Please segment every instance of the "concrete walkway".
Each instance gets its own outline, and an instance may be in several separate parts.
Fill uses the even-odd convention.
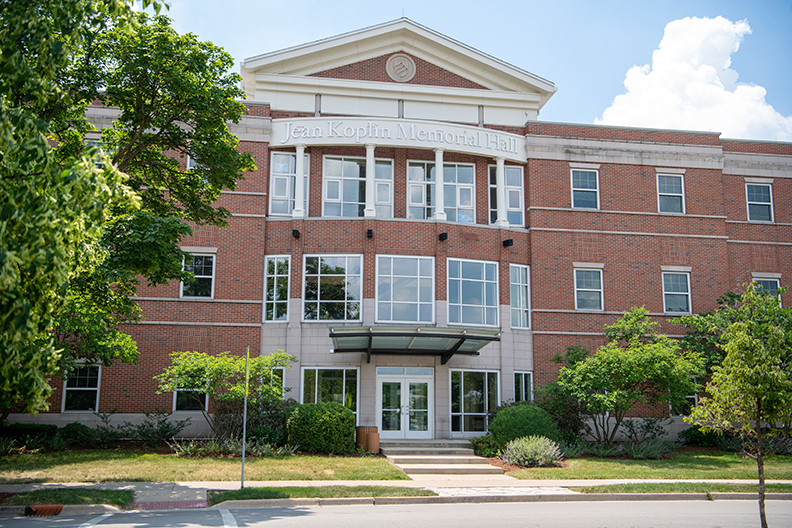
[[[757,480],[672,480],[650,479],[562,480],[520,480],[503,475],[415,475],[412,480],[406,481],[245,481],[245,487],[385,486],[428,489],[436,492],[440,497],[388,498],[387,502],[453,502],[497,502],[505,500],[626,500],[639,498],[643,500],[659,499],[670,500],[704,500],[708,498],[705,494],[646,494],[596,496],[589,494],[584,495],[575,491],[575,487],[629,483],[661,483],[690,482],[755,484]],[[240,481],[201,482],[51,483],[13,485],[0,485],[0,493],[17,493],[39,489],[67,487],[83,487],[99,489],[122,489],[135,491],[134,510],[151,510],[207,507],[207,490],[236,490],[240,488]],[[235,501],[229,507],[298,504],[319,499],[287,499],[275,501]],[[713,494],[717,498],[753,498],[753,494]],[[18,515],[18,507],[0,507],[0,514]],[[792,494],[770,494],[768,499],[792,500]],[[772,480],[768,484],[792,484],[792,480]],[[331,504],[342,499],[322,499],[322,504]],[[372,499],[359,499],[366,502]],[[385,502],[378,499],[377,503]]]

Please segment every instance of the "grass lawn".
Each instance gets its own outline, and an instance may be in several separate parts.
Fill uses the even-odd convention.
[[[581,487],[572,489],[585,493],[710,493],[719,492],[742,493],[758,493],[758,484],[699,483],[642,483],[640,484],[624,484]],[[784,484],[771,484],[766,486],[766,493],[792,493],[792,485]]]
[[[602,458],[584,458],[567,460],[568,467],[550,468],[528,468],[509,472],[507,475],[521,479],[634,479],[757,479],[757,469],[755,460],[742,457],[736,453],[727,453],[711,451],[702,452],[677,452],[671,454],[671,460],[629,460]],[[765,479],[792,479],[792,456],[776,456],[765,459]]]
[[[1,504],[5,506],[21,506],[51,504],[81,505],[88,504],[106,504],[116,506],[123,509],[127,509],[132,505],[134,498],[133,490],[102,490],[83,488],[59,488],[57,489],[44,489],[16,494],[9,497]]]
[[[209,492],[209,505],[231,500],[276,499],[295,498],[337,498],[360,497],[403,497],[426,496],[436,496],[437,494],[429,490],[412,488],[377,486],[322,486],[318,487],[275,487],[247,488],[239,490]]]
[[[202,481],[231,481],[240,479],[241,458],[181,458],[173,456],[124,450],[87,450],[83,451],[48,453],[0,457],[0,483],[8,484],[54,482]],[[248,458],[246,462],[245,479],[250,480],[409,480],[405,474],[380,457],[332,457],[295,456],[280,458]]]

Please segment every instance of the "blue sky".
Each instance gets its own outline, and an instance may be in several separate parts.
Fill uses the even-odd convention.
[[[399,2],[344,0],[327,1],[171,0],[170,15],[178,32],[191,32],[226,49],[238,64],[245,58],[405,17],[553,82],[559,90],[540,113],[540,120],[718,131],[729,137],[792,141],[792,0],[651,1],[466,1],[403,0]],[[631,93],[614,105],[614,98],[626,93],[625,78],[633,66]],[[653,62],[653,54],[663,41],[665,50],[662,68]],[[718,62],[711,68],[701,66],[705,61]],[[669,22],[687,19],[668,28]]]

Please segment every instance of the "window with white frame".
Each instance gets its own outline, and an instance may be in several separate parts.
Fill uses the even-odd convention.
[[[444,163],[443,172],[444,206],[448,221],[464,223],[475,223],[475,169],[473,165],[452,163]]]
[[[572,204],[573,208],[580,208],[599,209],[598,179],[598,171],[594,170],[585,170],[573,169],[571,174],[572,188]]]
[[[290,256],[286,255],[280,256],[267,256],[265,259],[265,286],[264,309],[265,321],[286,321],[288,318],[288,308],[290,277]]]
[[[376,294],[377,322],[391,322],[398,323],[407,322],[434,323],[434,259],[430,257],[392,256],[379,255],[377,259],[377,289]]]
[[[529,271],[529,267],[524,265],[510,264],[510,291],[511,313],[511,326],[514,328],[530,328],[529,302],[530,296]]]
[[[754,276],[753,281],[757,286],[756,290],[766,294],[778,298],[779,302],[781,301],[781,297],[779,293],[780,284],[780,280],[776,278],[772,278],[760,277]]]
[[[208,394],[202,391],[181,389],[174,391],[173,410],[176,411],[200,411],[208,409]]]
[[[492,262],[455,259],[448,259],[447,263],[448,271],[448,322],[452,324],[491,325],[498,325],[498,287],[497,264]]]
[[[325,156],[324,161],[324,187],[323,216],[332,217],[363,217],[366,199],[366,159],[345,157]],[[393,218],[393,167],[392,160],[375,160],[375,201],[376,217],[381,218]]]
[[[63,412],[98,412],[98,403],[101,367],[97,365],[80,365],[75,366],[64,382]]]
[[[698,395],[696,394],[686,396],[684,403],[680,406],[670,405],[670,416],[689,416],[693,408],[695,408],[698,404]]]
[[[577,310],[603,310],[603,297],[602,274],[602,269],[581,269],[577,268],[574,270],[575,278],[575,306]]]
[[[533,376],[532,372],[526,372],[514,371],[514,378],[515,401],[533,401]]]
[[[352,411],[357,417],[358,401],[358,382],[359,378],[357,369],[351,368],[303,368],[303,380],[302,403],[324,403],[333,402],[341,404]]]
[[[305,257],[303,303],[303,320],[312,320],[360,321],[361,317],[362,285],[362,255],[309,255]]]
[[[499,405],[500,400],[499,381],[499,373],[494,371],[451,370],[451,432],[466,435],[479,435],[488,431],[488,413]]]
[[[182,282],[181,289],[181,297],[194,297],[213,298],[213,293],[214,283],[213,279],[214,273],[214,255],[198,254],[192,254],[185,258],[184,266],[184,270],[193,274],[195,280],[188,282]]]
[[[506,206],[508,225],[515,226],[523,226],[523,168],[520,166],[507,166],[503,167],[505,172],[504,176],[506,191],[507,208]],[[490,193],[489,197],[490,219],[490,224],[494,224],[497,220],[497,210],[498,196],[496,180],[497,178],[497,166],[491,165],[489,169]]]
[[[270,203],[269,214],[274,215],[291,215],[295,205],[296,171],[296,153],[280,152],[273,152],[271,159],[270,190]],[[310,159],[307,153],[304,157],[303,173],[304,185],[303,208],[307,216],[308,206]]]
[[[772,192],[771,185],[767,184],[746,184],[746,188],[748,212],[748,221],[754,221],[773,222]]]
[[[407,177],[407,218],[412,219],[429,219],[434,216],[436,171],[434,162],[414,161],[408,162]]]
[[[690,280],[689,273],[665,272],[662,275],[663,283],[664,311],[668,313],[691,313],[690,284]]]
[[[86,147],[96,149],[95,157],[94,162],[95,167],[102,169],[105,167],[105,162],[101,160],[100,156],[108,153],[104,151],[104,145],[100,138],[86,138],[84,141]]]
[[[677,175],[657,174],[658,203],[658,210],[662,213],[684,213],[684,192],[683,179],[681,175]]]

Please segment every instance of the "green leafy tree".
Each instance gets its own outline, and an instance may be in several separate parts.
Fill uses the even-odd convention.
[[[699,425],[705,431],[729,432],[741,436],[747,454],[757,461],[759,484],[759,502],[761,525],[766,528],[764,458],[773,452],[772,446],[776,447],[789,440],[792,421],[792,309],[780,307],[778,298],[761,293],[751,283],[730,315],[735,320],[727,328],[721,345],[726,355],[721,364],[713,367],[713,374],[705,389],[706,394],[686,420]]]
[[[246,384],[244,356],[232,355],[228,352],[213,356],[205,353],[185,351],[171,354],[172,364],[154,378],[159,382],[158,393],[181,391],[187,391],[193,396],[209,426],[217,437],[234,437],[241,433],[241,424],[234,421],[229,429],[228,423],[222,422],[224,413],[217,413],[218,409],[234,409],[243,398]],[[296,358],[289,354],[279,352],[264,356],[249,357],[249,398],[253,401],[265,401],[282,398],[284,391],[281,379],[274,374],[274,370],[280,368],[289,368]],[[208,395],[209,409],[204,406],[204,394]],[[215,414],[210,414],[210,408]]]
[[[631,308],[616,324],[605,326],[608,343],[598,349],[593,356],[560,369],[558,379],[558,385],[564,393],[580,401],[586,414],[592,417],[594,435],[599,442],[611,444],[621,424],[628,412],[637,404],[657,405],[665,403],[680,405],[688,395],[694,393],[696,389],[694,378],[700,370],[701,361],[695,353],[681,351],[677,342],[657,332],[658,324],[649,320],[645,308]]]
[[[110,19],[119,27],[127,27],[132,22],[130,4],[124,0],[75,0],[67,2],[53,2],[45,0],[13,1],[0,1],[0,406],[4,418],[13,404],[20,402],[24,411],[44,409],[51,389],[45,377],[55,373],[60,354],[52,334],[54,316],[62,307],[76,262],[87,263],[83,248],[94,246],[101,235],[101,226],[110,218],[105,204],[114,203],[131,210],[137,206],[136,196],[125,184],[126,178],[108,162],[100,169],[89,156],[57,151],[50,142],[57,122],[76,105],[71,95],[62,87],[60,74],[68,67],[72,55],[90,34]],[[143,5],[160,4],[146,0]]]

